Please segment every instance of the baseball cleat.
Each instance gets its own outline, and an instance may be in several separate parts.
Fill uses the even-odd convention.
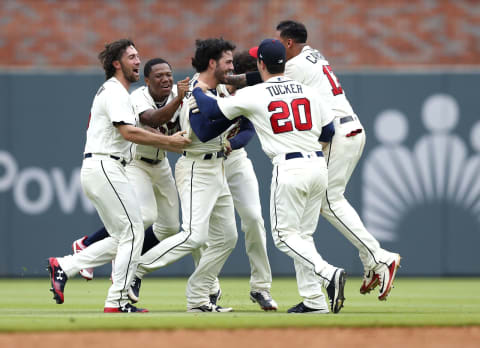
[[[139,295],[141,284],[141,279],[137,277],[135,277],[131,285],[128,290],[128,297],[132,303],[137,303],[139,300]]]
[[[233,312],[233,308],[227,307],[223,307],[209,303],[209,304],[191,308],[187,309],[187,312],[192,313],[203,313],[201,312],[209,313],[207,312],[216,313],[220,313]]]
[[[311,308],[307,306],[302,302],[288,309],[287,313],[306,314],[325,314],[329,313],[329,309],[328,308],[318,309]]]
[[[360,289],[360,293],[362,294],[366,294],[371,292],[375,287],[379,285],[379,276],[373,270],[369,270],[364,272],[363,280]]]
[[[87,236],[85,236],[73,242],[72,247],[73,253],[75,254],[88,247],[83,243],[86,238],[87,240]],[[87,269],[80,269],[79,273],[82,277],[88,281],[93,279],[93,268],[89,268]]]
[[[279,308],[276,302],[271,296],[268,290],[262,290],[260,291],[251,291],[250,294],[250,298],[252,302],[257,303],[258,303],[261,308],[265,311],[271,311],[269,310],[275,311]]]
[[[216,293],[212,294],[209,295],[210,303],[214,305],[218,304],[216,303],[221,299],[222,293],[220,288]]]
[[[138,308],[134,306],[129,303],[127,303],[127,304],[120,307],[105,307],[104,309],[104,313],[145,313],[150,312],[146,309],[140,308]]]
[[[346,281],[346,272],[342,268],[337,268],[334,273],[332,278],[327,288],[327,294],[329,298],[330,302],[331,311],[334,313],[338,313],[341,309],[345,300],[344,294],[344,290]]]
[[[57,258],[52,257],[48,259],[48,264],[47,269],[50,274],[50,279],[52,288],[49,290],[53,292],[53,298],[58,305],[64,303],[64,288],[66,283],[68,279],[65,273],[59,264]]]
[[[386,300],[393,286],[394,281],[398,267],[400,266],[401,257],[398,253],[395,258],[388,266],[382,265],[379,270],[375,270],[378,275],[381,286],[378,298],[381,301]]]

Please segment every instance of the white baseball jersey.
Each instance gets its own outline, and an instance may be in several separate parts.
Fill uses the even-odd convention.
[[[349,115],[354,115],[354,112],[350,104],[345,95],[345,93],[333,72],[328,62],[319,51],[308,46],[304,46],[301,53],[287,61],[285,68],[285,76],[289,77],[295,80],[313,88],[319,93],[319,97],[322,98],[333,111],[336,116]]]
[[[131,143],[123,138],[116,128],[114,123],[123,124],[136,125],[136,114],[130,99],[130,95],[123,85],[114,76],[103,84],[96,93],[91,110],[87,134],[85,149],[84,153],[105,154],[112,155],[124,158],[130,158],[129,152]]]
[[[142,86],[131,93],[131,100],[137,115],[139,115],[146,110],[153,109],[155,110],[171,102],[178,94],[176,85],[174,85],[170,94],[164,104],[160,106],[155,102],[150,94],[147,86]],[[132,152],[135,158],[143,157],[155,160],[165,158],[165,152],[158,148],[148,145],[132,144]],[[175,122],[179,115],[179,107],[169,122]],[[163,132],[168,133],[168,129],[166,125],[162,125]],[[144,129],[145,127],[139,120],[138,125]]]
[[[185,130],[192,141],[189,145],[184,148],[185,151],[192,154],[198,154],[218,152],[223,149],[224,139],[222,135],[220,135],[204,143],[200,141],[191,128],[189,116],[190,107],[188,102],[190,98],[194,98],[191,92],[187,92],[180,112],[180,125],[182,130]],[[208,90],[205,94],[211,97],[219,99],[224,99],[222,97],[230,95],[225,85],[218,85],[214,91]],[[190,91],[193,91],[193,86],[199,76],[196,73],[190,81]]]
[[[85,152],[94,154],[84,159],[80,175],[82,187],[86,195],[95,207],[101,220],[111,237],[106,238],[96,243],[94,247],[87,248],[81,253],[58,258],[59,263],[69,278],[74,276],[82,269],[97,267],[115,259],[115,265],[111,285],[105,303],[105,308],[120,308],[128,303],[127,291],[133,279],[142,248],[144,235],[144,228],[139,204],[133,188],[126,176],[124,165],[111,156],[116,156],[129,159],[130,142],[124,139],[113,123],[136,125],[135,114],[128,91],[116,78],[112,77],[101,86],[94,98],[86,141]]]
[[[379,243],[366,229],[357,213],[344,196],[345,188],[361,156],[365,143],[365,132],[359,120],[346,97],[345,93],[328,62],[319,51],[305,45],[301,53],[287,61],[284,74],[315,89],[318,95],[325,101],[336,117],[334,122],[335,130],[335,135],[325,153],[325,157],[328,161],[328,187],[323,197],[321,214],[359,250],[360,257],[367,274],[370,269],[376,269],[384,264],[390,264],[397,255],[381,248]],[[296,263],[297,274],[304,274],[298,282],[300,295],[304,298],[304,303],[318,309],[318,304],[315,300],[321,292],[321,285],[315,282],[316,277],[313,273],[308,271],[308,266]],[[354,130],[362,130],[354,136],[346,137]],[[348,121],[342,123],[342,117],[351,116]]]
[[[321,101],[311,88],[283,76],[277,76],[269,79],[263,83],[238,90],[234,96],[227,98],[221,98],[217,100],[219,108],[226,117],[230,119],[243,115],[252,121],[256,130],[265,153],[271,158],[279,154],[300,151],[321,151],[322,147],[318,141],[322,127],[329,123],[333,120],[333,114]]]

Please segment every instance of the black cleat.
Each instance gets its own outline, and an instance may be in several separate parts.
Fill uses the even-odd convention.
[[[344,290],[346,281],[346,272],[342,268],[337,268],[327,288],[327,293],[330,301],[331,311],[334,313],[338,313],[341,309],[345,300],[344,294]]]
[[[221,299],[222,293],[220,288],[216,293],[212,294],[209,295],[210,303],[214,305],[218,304],[216,303]]]
[[[223,307],[209,303],[208,305],[203,305],[198,307],[190,308],[186,312],[193,313],[200,313],[204,312],[209,313],[207,312],[216,313],[221,313],[232,312],[233,310],[232,308],[228,307]]]
[[[302,302],[288,309],[287,313],[297,313],[306,314],[304,313],[313,314],[325,314],[329,313],[329,309],[328,308],[320,309],[316,309],[308,307]]]
[[[135,277],[128,291],[128,297],[132,303],[137,303],[139,300],[139,295],[141,284],[142,279]]]

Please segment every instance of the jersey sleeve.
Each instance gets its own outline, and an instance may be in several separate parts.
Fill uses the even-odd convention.
[[[249,101],[251,101],[250,93],[246,93],[249,88],[248,87],[237,91],[236,95],[226,98],[217,98],[217,103],[220,110],[226,118],[231,120],[237,117],[242,115],[248,118],[249,113],[248,109]]]
[[[290,64],[286,63],[284,75],[289,78],[292,79],[301,83],[305,83],[305,78],[302,70],[298,65],[294,64]]]
[[[137,114],[140,114],[145,111],[153,108],[147,99],[144,92],[143,88],[140,88],[131,93],[131,100]]]
[[[321,99],[320,98],[316,98],[317,103],[319,107],[321,114],[321,126],[323,127],[334,120],[334,114],[330,107]]]
[[[123,93],[123,91],[118,88],[112,89],[109,92],[105,101],[106,112],[112,123],[119,124],[123,124],[136,125],[136,114],[129,95],[128,92]]]

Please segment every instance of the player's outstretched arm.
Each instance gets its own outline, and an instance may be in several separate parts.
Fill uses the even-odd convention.
[[[187,131],[178,132],[171,136],[160,134],[156,134],[134,126],[126,124],[118,125],[117,124],[117,128],[122,136],[127,140],[138,144],[155,146],[156,147],[163,148],[167,150],[177,152],[183,149],[187,145],[192,142],[191,140],[183,136]]]
[[[196,87],[192,92],[199,110],[202,114],[206,115],[209,119],[214,120],[225,118],[225,117],[219,108],[216,99],[206,96],[201,87]]]
[[[263,82],[263,81],[259,72],[257,71],[253,71],[241,74],[228,75],[226,78],[227,84],[232,85],[238,88],[241,88],[247,86],[252,86]]]
[[[171,119],[177,110],[180,106],[185,95],[189,88],[189,76],[187,78],[178,82],[177,85],[178,95],[167,104],[159,109],[150,109],[146,110],[140,114],[140,121],[144,124],[149,126],[153,128],[157,128],[162,125],[171,120]]]
[[[227,84],[230,85],[240,88],[247,86],[246,75],[245,73],[242,74],[232,74],[227,76],[226,79]]]

